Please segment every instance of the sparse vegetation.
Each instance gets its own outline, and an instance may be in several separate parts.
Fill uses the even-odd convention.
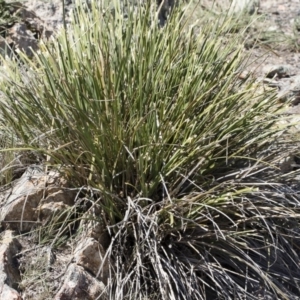
[[[282,136],[283,129],[276,125],[282,104],[278,103],[273,90],[261,90],[251,78],[240,80],[239,75],[248,61],[242,54],[244,29],[237,30],[229,16],[219,21],[202,24],[200,19],[192,26],[187,26],[185,13],[179,8],[173,12],[164,28],[158,28],[155,7],[149,5],[128,10],[126,19],[116,0],[113,8],[97,7],[96,1],[91,1],[90,11],[79,6],[74,22],[49,44],[44,44],[32,60],[20,53],[17,60],[2,60],[8,76],[1,84],[1,125],[17,142],[18,148],[3,151],[31,150],[45,157],[45,167],[58,169],[73,182],[75,187],[82,187],[83,200],[76,205],[76,220],[71,213],[48,237],[52,242],[72,233],[68,224],[79,227],[90,218],[103,223],[111,236],[111,243],[107,250],[107,257],[112,263],[110,280],[107,286],[109,299],[261,299],[272,296],[278,299],[292,299],[299,296],[299,202],[286,178],[281,177],[278,165],[284,147],[297,147]],[[91,205],[98,208],[94,216],[89,208]],[[79,207],[85,201],[86,209]]]

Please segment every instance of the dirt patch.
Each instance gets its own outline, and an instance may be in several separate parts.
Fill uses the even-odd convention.
[[[264,75],[263,70],[264,65],[268,64],[279,65],[291,65],[296,68],[299,68],[300,64],[299,58],[300,42],[300,29],[299,25],[300,17],[300,5],[299,1],[262,0],[258,12],[258,19],[250,26],[249,33],[249,38],[245,44],[246,49],[252,52],[257,59],[257,66],[256,73],[259,77]]]

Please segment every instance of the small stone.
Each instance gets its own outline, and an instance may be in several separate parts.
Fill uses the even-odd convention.
[[[280,78],[289,77],[296,74],[292,66],[288,65],[267,65],[263,67],[263,72],[267,78],[272,78],[276,77]]]
[[[293,156],[289,156],[284,158],[280,161],[280,168],[281,172],[285,174],[291,172],[293,169],[293,164],[295,164],[294,158]]]
[[[251,73],[247,71],[241,71],[243,72],[239,73],[238,78],[242,80],[244,80],[248,79],[251,75]]]

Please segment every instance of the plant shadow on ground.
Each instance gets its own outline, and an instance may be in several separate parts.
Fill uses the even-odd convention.
[[[91,1],[91,7],[88,11],[79,6],[74,23],[41,51],[31,61],[20,53],[19,62],[3,60],[9,77],[0,85],[4,96],[1,100],[1,123],[23,147],[41,153],[47,157],[44,165],[63,168],[76,187],[81,186],[87,207],[80,215],[83,222],[90,220],[101,222],[111,237],[106,253],[111,262],[111,278],[107,285],[107,297],[111,299],[235,299],[264,299],[268,296],[285,299],[299,296],[300,262],[298,254],[299,200],[292,181],[295,176],[281,176],[279,168],[283,154],[282,149],[294,151],[299,145],[287,141],[277,123],[282,105],[277,101],[274,91],[261,90],[252,78],[240,79],[239,74],[248,61],[242,54],[245,29],[228,16],[193,26],[186,26],[186,16],[180,7],[172,13],[164,29],[157,25],[155,9],[150,5],[136,7],[124,17],[118,2],[114,2],[114,13],[107,7],[97,7],[97,2]],[[74,214],[68,214],[61,227],[47,236],[53,243],[66,235],[67,222],[74,222]]]

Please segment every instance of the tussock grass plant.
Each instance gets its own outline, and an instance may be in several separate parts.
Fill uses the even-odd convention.
[[[63,168],[76,186],[85,186],[103,213],[93,218],[104,223],[112,238],[106,257],[112,261],[111,276],[107,285],[107,295],[112,299],[250,299],[271,296],[286,300],[299,295],[298,219],[299,201],[291,189],[283,190],[275,164],[279,157],[282,132],[276,125],[277,112],[280,108],[272,92],[260,91],[252,80],[241,81],[238,76],[245,63],[240,42],[242,37],[236,35],[224,44],[222,34],[228,31],[229,19],[205,25],[195,34],[192,27],[185,26],[186,17],[180,8],[172,13],[165,27],[158,26],[156,9],[151,5],[129,6],[125,16],[117,1],[113,8],[106,6],[98,8],[99,2],[91,1],[90,9],[78,8],[73,23],[63,31],[30,60],[20,54],[19,61],[2,61],[7,70],[7,79],[0,85],[5,97],[1,99],[1,122],[15,134],[25,149],[31,149],[47,155],[46,165]]]

